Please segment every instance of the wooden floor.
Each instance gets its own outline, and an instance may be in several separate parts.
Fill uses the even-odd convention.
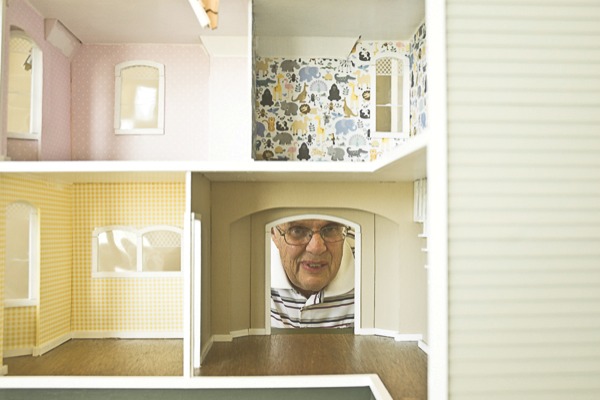
[[[228,343],[214,343],[199,372],[200,376],[259,376],[282,375],[377,374],[395,400],[427,400],[427,355],[414,343],[397,342],[392,339],[374,336],[356,336],[352,334],[302,334],[240,337]],[[126,340],[110,339],[96,340],[86,339],[70,341],[40,357],[29,356],[6,358],[3,363],[8,366],[9,375],[50,375],[129,376],[182,376],[183,346],[181,340]]]
[[[70,341],[39,357],[26,356],[5,358],[3,363],[8,366],[8,376],[14,376],[46,375],[51,376],[181,376],[183,372],[183,341],[176,339],[146,340],[93,339],[79,339]]]
[[[290,335],[253,336],[238,338],[230,343],[214,343],[200,370],[200,375],[207,376],[313,375],[318,374],[369,374],[374,373],[378,375],[394,399],[401,400],[427,400],[427,355],[413,342],[409,343],[397,342],[392,339],[374,336],[356,336],[352,334],[294,334]]]

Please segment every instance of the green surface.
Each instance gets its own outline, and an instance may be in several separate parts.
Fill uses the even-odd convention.
[[[295,400],[319,399],[370,400],[374,398],[371,391],[368,387],[355,387],[351,388],[315,388],[259,389],[120,389],[12,389],[0,390],[0,400],[68,400],[72,399],[99,400],[134,400],[138,399],[149,400],[186,400],[190,399],[215,400],[233,399],[264,400],[278,399]]]

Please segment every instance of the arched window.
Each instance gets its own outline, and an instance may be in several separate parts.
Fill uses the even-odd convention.
[[[42,95],[42,52],[31,38],[23,31],[13,27],[10,32],[9,49],[8,94],[7,132],[8,138],[39,140],[41,133]]]
[[[138,60],[119,63],[115,68],[115,134],[164,134],[164,65],[155,62]]]
[[[401,55],[396,56],[377,57],[371,67],[372,82],[371,86],[372,112],[372,129],[371,136],[381,138],[403,138],[409,136],[410,110],[410,71],[408,57]]]
[[[8,205],[6,209],[6,242],[5,265],[5,306],[11,307],[37,305],[39,286],[39,225],[38,210],[28,203],[24,202],[15,202]]]
[[[181,246],[182,228],[163,225],[158,225],[140,229],[129,226],[108,226],[96,228],[92,235],[92,255],[93,277],[130,277],[149,276],[169,274],[179,274],[181,270]]]

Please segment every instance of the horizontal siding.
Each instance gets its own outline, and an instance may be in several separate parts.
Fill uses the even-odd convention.
[[[600,399],[600,0],[447,0],[448,87],[449,240],[449,398],[454,399]]]

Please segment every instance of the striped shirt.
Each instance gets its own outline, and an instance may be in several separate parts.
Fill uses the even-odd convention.
[[[306,298],[294,289],[288,279],[283,268],[278,250],[274,243],[271,243],[271,328],[349,328],[354,326],[354,258],[350,244],[345,243],[340,267],[336,276],[323,290]]]
[[[354,326],[354,290],[341,295],[325,297],[323,291],[313,294],[307,299],[293,289],[271,289],[271,328],[348,328]]]

